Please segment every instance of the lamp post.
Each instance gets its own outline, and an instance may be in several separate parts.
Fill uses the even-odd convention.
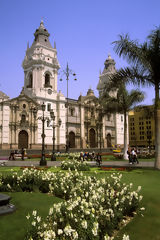
[[[68,92],[68,87],[69,75],[72,74],[75,78],[74,77],[75,82],[77,80],[75,76],[77,75],[70,69],[69,70],[68,64],[67,62],[67,66],[66,69],[61,72],[66,76],[67,84],[67,105],[66,103],[67,111],[67,118],[66,129],[67,127],[66,136],[66,152],[69,152],[69,139],[68,124],[68,113],[69,107],[68,109],[69,105]],[[62,81],[62,78],[59,80]]]
[[[34,123],[34,145],[35,143],[35,139],[36,125],[36,121],[37,113],[37,109],[35,108],[33,109]]]
[[[86,120],[87,126],[87,142],[86,147],[89,148],[89,130],[90,120],[92,119],[89,118],[90,106],[90,102],[88,102],[86,106],[87,106],[87,113],[86,118],[87,116]]]
[[[103,126],[102,121],[102,112],[100,111],[98,120],[97,121],[96,127],[97,131],[97,147],[98,145],[98,134],[100,138],[100,151],[101,153],[102,144],[101,140],[102,134],[102,124]]]
[[[59,119],[58,124],[59,125],[55,125],[55,116],[53,110],[51,110],[50,113],[51,118],[53,122],[52,126],[53,130],[53,147],[52,152],[51,161],[56,161],[55,150],[55,129],[56,127],[60,127],[62,122],[61,119]]]
[[[147,134],[147,142],[149,146],[148,145],[149,149],[149,153],[151,153],[151,147],[152,139],[152,135],[151,131],[148,131]]]
[[[41,107],[42,107],[42,112],[43,112],[42,116],[37,119],[40,119],[42,122],[42,136],[41,134],[42,140],[42,146],[41,155],[40,166],[46,166],[47,164],[45,157],[45,136],[44,129],[45,131],[44,127],[45,121],[49,119],[47,116],[45,119],[44,114],[44,113],[46,105],[45,106],[44,101]]]

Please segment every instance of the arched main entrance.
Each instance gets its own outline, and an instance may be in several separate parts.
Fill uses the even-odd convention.
[[[107,135],[107,147],[112,147],[111,140],[111,134],[109,132]]]
[[[96,136],[95,131],[92,127],[89,131],[89,138],[90,148],[95,148],[96,146]]]
[[[75,133],[74,132],[70,132],[69,135],[69,147],[71,148],[75,148]]]
[[[28,146],[28,133],[24,130],[23,130],[19,132],[18,139],[18,147],[19,149],[24,148],[26,148],[27,150]]]

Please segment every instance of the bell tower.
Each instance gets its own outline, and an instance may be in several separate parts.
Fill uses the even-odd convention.
[[[30,97],[35,99],[38,98],[47,98],[47,93],[49,89],[53,93],[57,94],[57,76],[58,70],[60,67],[57,57],[57,53],[56,46],[55,42],[53,47],[52,48],[49,38],[50,35],[44,25],[42,20],[39,27],[35,32],[34,35],[34,40],[31,46],[27,45],[27,48],[24,60],[22,64],[24,71],[24,93]]]
[[[105,67],[104,65],[104,69],[102,73],[100,73],[99,78],[99,82],[97,86],[97,90],[99,91],[99,95],[100,97],[103,93],[103,90],[105,86],[109,80],[109,77],[116,72],[115,63],[114,59],[112,59],[110,55],[109,53],[108,58],[104,63]]]

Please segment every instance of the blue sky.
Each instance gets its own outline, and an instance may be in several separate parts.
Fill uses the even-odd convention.
[[[76,72],[77,76],[77,83],[71,77],[69,80],[69,97],[77,99],[81,93],[85,96],[90,86],[94,91],[96,96],[98,96],[96,88],[99,78],[99,71],[104,69],[104,62],[110,53],[112,58],[116,61],[116,69],[122,67],[127,64],[114,53],[112,42],[118,39],[119,34],[129,33],[132,39],[137,39],[142,42],[146,39],[146,37],[155,26],[159,26],[160,22],[160,17],[159,13],[160,5],[160,0],[135,0],[133,1],[127,0],[37,0],[0,0],[0,17],[1,27],[0,50],[0,90],[4,92],[12,98],[18,96],[24,84],[24,76],[22,66],[22,62],[24,58],[28,40],[31,46],[34,38],[33,34],[38,27],[42,18],[46,27],[50,34],[50,41],[52,45],[56,41],[59,62],[63,70],[68,62],[70,68]],[[146,92],[146,97],[145,104],[151,104],[154,97],[154,90],[151,88],[143,88]],[[58,87],[66,96],[66,81],[64,76],[62,83],[58,81]]]

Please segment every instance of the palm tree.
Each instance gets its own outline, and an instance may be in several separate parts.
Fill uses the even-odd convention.
[[[123,158],[127,160],[128,158],[127,152],[128,148],[127,133],[128,126],[127,125],[127,114],[132,107],[136,104],[144,100],[144,94],[141,92],[137,90],[133,90],[130,92],[128,92],[125,86],[125,84],[121,84],[118,89],[115,89],[116,88],[112,87],[112,84],[108,84],[104,90],[102,97],[101,96],[100,101],[103,107],[104,112],[111,113],[116,113],[114,112],[120,113],[124,115],[124,147]],[[114,92],[111,93],[111,91],[114,91]],[[115,90],[116,90],[116,94],[115,94]]]
[[[115,82],[123,80],[132,82],[139,85],[140,84],[145,85],[154,86],[155,92],[155,102],[154,106],[155,122],[155,149],[156,153],[155,164],[155,168],[160,169],[160,129],[159,125],[160,121],[160,108],[159,99],[160,77],[160,27],[156,27],[147,37],[146,41],[142,45],[138,41],[134,41],[130,39],[129,35],[123,35],[125,36],[120,35],[120,40],[113,42],[115,51],[121,58],[122,55],[124,59],[126,59],[130,66],[119,70],[116,75],[113,76]]]

